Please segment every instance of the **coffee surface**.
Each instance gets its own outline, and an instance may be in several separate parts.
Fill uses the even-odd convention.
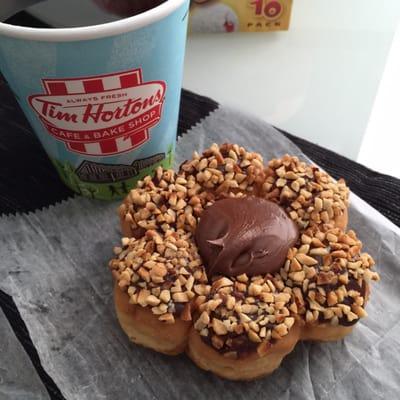
[[[106,23],[133,16],[140,14],[158,6],[168,0],[48,0],[44,1],[39,1],[34,5],[27,8],[24,13],[18,13],[5,22],[15,25],[34,27],[41,27],[40,23],[37,19],[49,26],[57,28],[80,27]],[[36,18],[30,18],[31,15]],[[30,14],[27,17],[26,13]]]

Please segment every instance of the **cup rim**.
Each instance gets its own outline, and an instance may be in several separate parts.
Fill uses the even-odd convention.
[[[142,13],[134,16],[107,23],[81,27],[63,28],[39,28],[23,27],[0,22],[0,36],[3,35],[14,38],[34,41],[57,42],[65,42],[89,40],[113,36],[136,30],[137,30],[160,20],[166,17],[188,0],[168,0],[158,6]]]

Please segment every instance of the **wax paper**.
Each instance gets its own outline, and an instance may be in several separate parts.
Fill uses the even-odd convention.
[[[9,399],[13,397],[26,400],[49,399],[47,392],[37,373],[23,347],[15,335],[7,319],[0,308],[0,399]]]
[[[168,357],[131,343],[120,328],[115,315],[112,294],[112,279],[107,267],[114,245],[118,244],[120,235],[116,213],[117,203],[106,203],[77,197],[34,213],[0,218],[0,288],[13,296],[40,356],[43,366],[67,399],[212,399],[216,398],[235,399],[397,399],[400,392],[400,283],[399,278],[400,230],[356,196],[352,194],[349,226],[355,230],[364,243],[364,248],[374,256],[382,281],[373,285],[371,298],[367,307],[369,317],[358,323],[353,333],[341,341],[330,343],[299,343],[272,375],[253,382],[240,383],[223,380],[197,368],[186,356]],[[262,154],[266,160],[287,153],[303,156],[297,147],[273,128],[264,122],[223,106],[178,140],[176,165],[191,156],[193,150],[201,150],[213,142],[236,142]],[[0,357],[0,370],[14,367]],[[13,398],[18,399],[16,387]]]

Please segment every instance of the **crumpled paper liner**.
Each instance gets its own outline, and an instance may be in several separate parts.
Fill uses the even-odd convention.
[[[358,398],[362,399],[397,398],[400,391],[400,306],[400,281],[399,276],[400,230],[360,199],[352,194],[349,226],[355,230],[364,243],[364,249],[374,256],[382,282],[373,285],[371,298],[367,308],[369,317],[357,324],[355,331],[344,340],[332,343],[299,343],[293,352],[285,358],[280,368],[268,377],[250,383],[236,383],[220,379],[197,368],[186,356],[168,357],[132,344],[121,330],[115,316],[112,294],[112,280],[107,264],[120,237],[116,213],[117,203],[107,203],[76,197],[45,210],[0,219],[0,288],[12,295],[28,328],[44,367],[67,399],[209,399],[213,398],[236,399],[294,398],[307,400],[316,399]],[[266,123],[228,108],[220,108],[177,141],[177,165],[191,156],[193,149],[200,151],[213,142],[234,142],[261,153],[265,160],[288,153],[303,156],[296,146]],[[0,355],[0,368],[8,370],[18,368]],[[6,398],[17,398],[17,387],[6,387]],[[36,379],[32,376],[31,386]],[[38,388],[38,398],[42,398]]]
[[[49,398],[45,387],[41,381],[27,354],[15,335],[4,313],[0,309],[0,399],[41,399],[47,399]]]

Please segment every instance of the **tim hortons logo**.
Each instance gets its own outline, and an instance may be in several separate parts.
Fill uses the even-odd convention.
[[[141,69],[90,77],[66,79],[43,79],[42,82],[46,93],[29,96],[29,103],[50,135],[65,143],[69,151],[92,156],[107,156],[129,151],[141,145],[149,140],[149,128],[157,125],[161,117],[166,88],[166,83],[162,81],[155,81],[143,82]]]

